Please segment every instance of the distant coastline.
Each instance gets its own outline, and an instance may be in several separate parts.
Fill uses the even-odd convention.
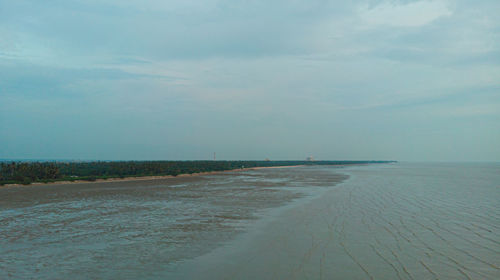
[[[97,182],[105,182],[125,180],[146,180],[171,178],[180,176],[185,177],[214,174],[220,172],[266,168],[277,168],[313,165],[333,165],[337,166],[359,164],[390,163],[395,161],[314,161],[310,160],[302,161],[274,161],[266,160],[264,161],[105,161],[83,162],[0,162],[0,186],[6,186],[56,184],[63,184]]]
[[[0,188],[5,187],[15,187],[38,186],[50,185],[83,184],[95,183],[118,182],[139,181],[160,180],[178,178],[193,177],[211,175],[219,174],[228,172],[245,171],[265,169],[282,168],[289,168],[305,166],[306,165],[288,165],[284,166],[279,166],[259,167],[243,168],[227,170],[217,171],[212,171],[195,173],[187,174],[180,174],[176,176],[170,175],[150,176],[146,176],[124,177],[125,178],[116,177],[104,179],[100,178],[92,181],[86,180],[62,181],[56,181],[44,183],[45,182],[34,182],[28,185],[16,183],[17,184],[10,184],[0,185]]]

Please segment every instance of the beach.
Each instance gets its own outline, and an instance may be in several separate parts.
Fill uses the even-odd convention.
[[[93,278],[108,279],[141,278],[161,279],[173,274],[179,265],[186,261],[208,253],[249,229],[268,211],[286,206],[290,203],[312,196],[344,180],[347,176],[331,171],[339,168],[331,167],[317,168],[303,167],[286,168],[261,168],[249,170],[215,173],[198,176],[179,176],[172,178],[145,180],[129,180],[91,183],[33,185],[20,187],[7,187],[0,189],[0,279],[32,278],[44,279],[65,278],[84,279]]]
[[[261,0],[69,1],[0,0],[0,280],[136,280],[438,280],[500,280],[500,0],[471,1],[443,0],[265,1]]]
[[[63,278],[86,279],[90,278],[111,279],[334,279],[498,279],[500,275],[500,240],[497,233],[500,228],[500,188],[499,164],[397,164],[348,166],[347,167],[309,166],[226,172],[203,176],[171,178],[160,180],[130,181],[65,185],[30,186],[21,188],[5,188],[0,190],[0,256],[0,279],[32,278],[45,279]]]
[[[185,279],[284,279],[498,279],[500,275],[500,239],[497,233],[500,228],[500,210],[498,206],[500,177],[497,172],[499,165],[399,165],[352,167],[342,171],[350,175],[350,179],[326,191],[320,196],[272,214],[251,232],[240,236],[235,241],[208,254],[186,263],[176,276]]]
[[[45,185],[59,185],[82,184],[95,183],[118,182],[139,181],[162,180],[176,178],[191,177],[211,175],[218,174],[222,172],[226,172],[243,171],[264,169],[283,168],[288,168],[299,167],[302,165],[292,165],[290,166],[279,166],[261,167],[241,168],[228,170],[204,172],[184,174],[180,174],[176,176],[171,175],[151,176],[140,176],[122,177],[124,178],[117,177],[104,179],[98,178],[92,181],[86,180],[80,180],[76,179],[72,181],[68,181],[66,180],[49,182],[45,183],[41,182],[34,182],[28,185],[34,186]],[[0,188],[5,187],[13,187],[28,186],[23,184],[6,184],[4,185],[0,185]]]

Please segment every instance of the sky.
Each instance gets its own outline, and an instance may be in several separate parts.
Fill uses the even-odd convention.
[[[274,160],[315,158],[326,160],[475,161],[500,161],[500,0],[428,0],[418,1],[232,0],[0,0],[0,158],[20,159],[135,160],[181,160],[212,159],[215,151],[218,159]]]

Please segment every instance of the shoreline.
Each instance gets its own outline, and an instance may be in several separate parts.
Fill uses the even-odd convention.
[[[70,275],[74,269],[83,270],[92,278],[139,278],[145,275],[160,279],[191,279],[173,276],[180,264],[210,253],[249,231],[270,213],[281,213],[283,209],[294,208],[325,190],[342,177],[338,175],[335,167],[298,167],[290,166],[272,166],[270,170],[265,167],[229,170],[212,175],[137,181],[117,182],[106,184],[55,185],[42,187],[15,187],[0,189],[0,203],[8,210],[3,220],[7,223],[0,231],[4,236],[8,236],[0,246],[5,257],[17,261],[10,266],[12,277],[19,275],[53,278],[62,275]],[[67,266],[58,265],[62,257],[68,260]],[[42,269],[38,270],[36,265],[29,266],[26,270],[24,264],[39,264]],[[116,255],[123,255],[118,264],[115,259]],[[20,245],[24,245],[25,250],[17,251]],[[30,253],[32,248],[37,249],[37,254]]]
[[[279,258],[267,258],[269,254],[265,252],[270,248],[287,244],[289,235],[294,236],[294,230],[290,230],[297,223],[297,216],[307,226],[309,217],[318,216],[313,213],[330,208],[324,201],[322,197],[332,191],[337,186],[345,184],[351,177],[350,173],[335,171],[337,178],[333,180],[328,180],[328,185],[318,185],[306,191],[302,189],[302,195],[282,205],[261,211],[256,220],[248,224],[243,232],[207,253],[184,261],[174,267],[166,278],[170,278],[182,280],[193,279],[205,279],[209,280],[220,279],[282,279],[270,271],[261,275],[256,276],[256,271],[264,267],[260,264],[252,268],[253,272],[248,272],[244,265],[254,265],[261,257],[266,258],[265,264],[288,258],[283,255]],[[300,239],[293,241],[298,244],[304,242],[308,247],[311,243],[311,239],[303,237],[311,233],[303,232]],[[317,210],[306,218],[303,211],[308,211],[311,206]],[[277,226],[280,232],[284,232],[283,236],[276,238]],[[284,279],[303,279],[287,275]],[[305,251],[292,255],[303,256]],[[240,274],[239,271],[246,271],[247,274]],[[267,278],[271,274],[274,278]],[[279,248],[280,253],[285,251]]]
[[[437,169],[437,173],[426,164],[409,164],[391,168],[352,168],[341,172],[351,177],[335,187],[326,189],[322,195],[300,203],[290,204],[267,215],[254,227],[231,241],[207,254],[180,264],[171,278],[180,279],[349,279],[458,279],[464,276],[463,269],[480,279],[498,279],[500,251],[492,243],[498,243],[498,237],[491,228],[495,226],[495,220],[483,220],[484,206],[492,213],[500,213],[495,200],[499,190],[495,187],[500,177],[494,165],[479,170],[469,166],[456,167],[450,164]],[[474,214],[463,216],[460,210],[465,202]],[[468,238],[473,231],[487,238],[475,239],[473,244]],[[469,224],[481,223],[481,228],[468,229]],[[460,183],[455,183],[456,178],[461,178]],[[447,173],[451,165],[453,173]],[[478,188],[484,191],[477,194]],[[471,260],[470,253],[476,257]]]
[[[289,166],[285,165],[286,166],[270,166],[242,168],[226,170],[218,171],[212,171],[195,173],[187,174],[180,174],[176,176],[170,175],[146,176],[142,176],[119,178],[97,179],[93,181],[82,180],[68,181],[58,181],[45,183],[41,182],[34,182],[28,185],[20,184],[6,184],[0,187],[0,188],[15,187],[43,186],[56,185],[88,184],[89,183],[123,182],[136,181],[141,181],[158,180],[178,178],[189,177],[195,177],[207,175],[211,175],[220,174],[228,172],[243,171],[256,170],[263,169],[282,168],[286,168],[301,167],[306,165],[293,165]]]

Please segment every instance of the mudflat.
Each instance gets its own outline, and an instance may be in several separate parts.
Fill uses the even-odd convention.
[[[94,278],[105,279],[279,279],[500,279],[500,208],[498,204],[500,197],[500,164],[394,164],[339,167],[318,166],[253,170],[222,173],[204,176],[138,181],[64,185],[51,185],[0,189],[0,279],[32,278],[43,279],[65,278],[82,279]]]
[[[296,204],[268,216],[250,232],[242,235],[227,245],[186,263],[176,276],[182,279],[438,279],[500,279],[500,208],[498,202],[500,198],[500,164],[396,164],[390,165],[351,167],[343,170],[350,178],[313,199]]]
[[[289,168],[266,168],[161,179],[116,181],[72,184],[53,184],[0,188],[0,279],[32,278],[43,279],[71,278],[82,279],[94,278],[107,279],[144,278],[162,279],[177,271],[177,267],[186,261],[208,253],[233,239],[239,234],[248,230],[266,211],[284,206],[332,186],[346,178],[346,176],[332,171],[338,168],[293,167]]]

